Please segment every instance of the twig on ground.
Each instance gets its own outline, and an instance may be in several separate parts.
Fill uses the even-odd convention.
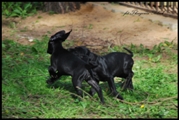
[[[164,102],[164,101],[174,99],[178,97],[176,96],[172,96],[174,97],[164,98],[160,98],[152,102],[147,102],[149,104],[153,104],[153,105]],[[120,100],[121,102],[132,105],[141,104],[146,103],[145,101],[137,102],[136,103],[130,102],[124,100]]]

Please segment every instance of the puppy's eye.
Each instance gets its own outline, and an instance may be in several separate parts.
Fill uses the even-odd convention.
[[[56,38],[57,37],[52,37],[51,36],[50,41],[54,41]]]

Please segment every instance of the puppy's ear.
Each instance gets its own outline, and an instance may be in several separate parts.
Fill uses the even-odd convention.
[[[50,41],[65,41],[71,32],[73,30],[71,30],[67,33],[66,34],[64,30],[62,30],[60,31],[55,34],[51,36]]]
[[[62,40],[65,41],[68,37],[70,34],[72,30],[72,28],[69,32],[63,35]]]
[[[51,42],[56,41],[62,38],[63,35],[65,35],[65,31],[63,30],[60,31],[51,36],[49,41]]]

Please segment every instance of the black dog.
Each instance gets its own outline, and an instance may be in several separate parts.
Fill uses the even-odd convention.
[[[51,77],[47,81],[48,84],[51,84],[63,75],[71,75],[72,77],[72,82],[75,89],[78,95],[82,96],[82,92],[79,88],[78,90],[77,85],[80,89],[82,85],[82,81],[85,80],[88,84],[92,86],[93,89],[97,92],[100,99],[103,104],[104,102],[104,101],[101,88],[95,80],[93,80],[91,72],[91,67],[82,60],[67,50],[63,48],[62,43],[64,41],[65,41],[71,32],[72,30],[66,34],[64,30],[62,30],[51,36],[50,41],[49,39],[47,53],[51,54],[51,64],[49,67],[49,73]]]
[[[129,50],[125,48],[124,49],[128,51],[130,54],[130,55],[125,53],[117,52],[113,52],[103,56],[99,56],[91,52],[90,50],[83,46],[84,47],[78,46],[80,47],[77,47],[69,49],[70,53],[71,52],[88,63],[90,65],[93,67],[93,75],[95,79],[98,83],[99,85],[99,80],[103,81],[107,81],[110,89],[113,95],[120,99],[123,99],[116,90],[116,88],[114,84],[114,77],[121,77],[126,79],[126,81],[123,86],[124,88],[125,89],[130,88],[128,89],[133,89],[132,79],[134,72],[133,74],[132,69],[134,62],[132,58],[133,57],[133,53]],[[93,95],[94,95],[95,92],[93,88],[90,90],[90,94]]]

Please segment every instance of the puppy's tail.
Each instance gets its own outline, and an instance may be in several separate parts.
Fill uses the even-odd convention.
[[[131,57],[133,57],[133,52],[132,52],[128,49],[124,47],[122,48],[124,49],[130,53]]]

